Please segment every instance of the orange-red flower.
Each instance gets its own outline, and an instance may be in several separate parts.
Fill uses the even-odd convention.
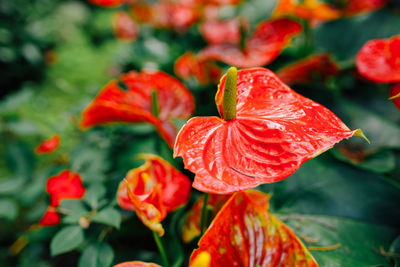
[[[119,39],[127,41],[134,41],[137,37],[139,32],[139,28],[135,21],[132,18],[127,12],[120,11],[115,14],[113,21],[113,27],[115,36]]]
[[[191,93],[181,82],[161,71],[143,71],[139,73],[132,71],[120,77],[120,79],[127,87],[126,91],[119,86],[117,81],[113,80],[104,87],[89,106],[82,113],[82,119],[80,124],[83,129],[98,125],[117,122],[150,122],[156,127],[160,134],[172,148],[176,134],[176,130],[170,119],[175,118],[180,118],[184,119],[190,117],[194,110],[194,99]],[[158,106],[153,108],[153,98],[155,92]],[[159,111],[157,115],[153,113],[154,108]]]
[[[49,226],[58,225],[60,222],[61,218],[56,209],[56,207],[49,206],[45,213],[39,222],[39,226]]]
[[[243,19],[235,18],[223,21],[215,20],[208,20],[200,24],[200,32],[206,41],[211,44],[231,43],[236,44],[240,42],[241,38],[241,26],[243,30],[248,30],[249,27],[248,22]]]
[[[187,52],[179,57],[176,61],[174,65],[174,70],[177,76],[183,79],[188,79],[193,76],[197,79],[199,83],[203,85],[207,84],[211,82],[217,82],[221,76],[222,72],[220,68],[213,62],[200,62],[192,52]]]
[[[288,65],[277,71],[277,75],[283,82],[287,84],[304,83],[310,82],[316,79],[323,80],[332,75],[336,74],[339,70],[338,66],[331,58],[328,54],[319,54],[315,55],[312,55],[306,58]]]
[[[36,146],[35,153],[38,154],[48,154],[53,152],[59,147],[60,143],[60,136],[58,135],[54,135],[48,139],[44,141],[37,147]]]
[[[280,221],[267,211],[265,207],[258,204],[251,196],[244,192],[240,192],[234,194],[223,207],[216,216],[211,225],[199,242],[199,248],[192,253],[189,266],[194,267],[192,264],[200,254],[205,252],[210,255],[211,261],[210,266],[216,267],[233,266],[241,266],[245,267],[254,266],[280,266],[284,267],[297,266],[317,267],[318,265],[316,261],[290,228]]]
[[[153,263],[149,263],[140,261],[128,261],[130,262],[126,262],[115,265],[114,267],[160,267],[162,266]]]
[[[103,7],[116,7],[120,5],[126,1],[124,0],[88,0],[92,3]]]
[[[277,57],[293,36],[300,33],[302,29],[301,25],[297,22],[289,19],[278,19],[271,21],[264,21],[257,26],[253,33],[248,39],[244,41],[244,47],[240,47],[240,45],[231,43],[230,42],[212,45],[207,47],[200,52],[198,56],[199,60],[218,60],[237,67],[249,67],[262,66],[267,64],[274,60]]]
[[[386,5],[388,1],[386,0],[350,0],[346,6],[343,10],[344,15],[348,16],[352,16],[358,14],[367,12],[371,12],[375,10],[379,9]]]
[[[191,181],[166,161],[156,155],[146,154],[141,156],[147,161],[140,167],[132,170],[127,174],[126,179],[121,182],[117,194],[117,199],[120,206],[125,209],[134,210],[143,223],[151,229],[158,232],[161,236],[165,232],[160,223],[165,217],[167,213],[175,210],[186,203],[190,195],[191,187]]]
[[[399,84],[395,84],[391,89],[390,94],[390,99],[392,100],[394,105],[400,110],[400,83],[397,83]]]
[[[203,205],[204,199],[203,195],[199,197],[189,212],[186,218],[186,221],[182,229],[182,236],[184,242],[188,242],[192,241],[195,237],[199,236],[201,232],[200,230],[201,210]],[[207,203],[207,210],[212,212],[208,213],[211,219],[214,218],[223,206],[232,195],[233,194],[218,195],[220,194],[210,194]],[[269,196],[261,192],[254,190],[249,190],[245,192],[252,197],[251,198],[264,208],[266,210],[268,209],[269,201]]]
[[[195,117],[189,120],[182,128],[177,137],[174,150],[174,156],[183,156],[185,167],[196,174],[193,186],[199,190],[211,193],[229,193],[248,189],[263,183],[270,183],[278,181],[287,177],[297,170],[301,164],[325,151],[341,140],[360,133],[359,129],[352,131],[337,117],[328,109],[319,104],[296,93],[279,80],[270,70],[262,68],[255,68],[238,71],[237,79],[237,89],[236,116],[231,120],[226,121],[217,117]],[[223,97],[226,78],[226,74],[221,80],[216,97],[216,102],[219,112],[223,118]]]
[[[58,207],[62,199],[79,199],[83,197],[85,193],[85,188],[82,183],[80,175],[69,170],[65,170],[61,172],[56,176],[50,177],[47,182],[46,190],[50,195],[50,205],[53,207]]]
[[[360,74],[373,81],[379,83],[385,83],[400,82],[400,35],[387,39],[374,39],[367,42],[357,54],[356,61],[357,68]]]

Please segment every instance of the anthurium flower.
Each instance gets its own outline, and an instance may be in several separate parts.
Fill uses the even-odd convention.
[[[237,18],[227,20],[223,21],[215,20],[208,20],[200,24],[200,32],[205,40],[209,43],[212,44],[230,43],[237,44],[239,43],[242,35],[241,30],[248,30],[249,26],[248,22],[243,19]]]
[[[197,79],[200,84],[204,85],[209,83],[218,81],[222,74],[221,69],[217,65],[212,62],[199,61],[196,57],[192,52],[187,52],[177,59],[174,65],[174,70],[177,76],[183,79],[187,79],[193,76]]]
[[[276,75],[269,70],[264,68],[245,69],[237,72],[237,81],[236,83],[236,68],[231,68],[225,76],[221,79],[215,99],[221,117],[195,117],[189,120],[181,129],[177,137],[174,150],[174,156],[183,156],[185,167],[196,174],[193,187],[204,192],[226,194],[251,188],[263,183],[272,183],[286,178],[298,169],[302,163],[324,152],[342,139],[361,134],[360,130],[351,130],[337,117],[328,109],[317,103],[298,94],[285,85]]]
[[[390,98],[388,99],[392,100],[394,105],[400,110],[400,83],[396,84],[391,88],[390,94]]]
[[[346,5],[346,6],[343,10],[344,15],[348,16],[352,16],[357,14],[374,11],[383,7],[387,4],[388,0],[350,0]]]
[[[50,195],[50,205],[53,207],[58,207],[62,199],[82,199],[85,193],[85,188],[82,183],[81,176],[77,173],[72,172],[69,170],[64,170],[57,175],[49,178],[47,182],[46,190]]]
[[[134,41],[137,37],[139,32],[139,28],[135,21],[132,18],[127,12],[120,11],[115,14],[113,21],[113,25],[114,33],[118,39],[124,40],[127,41]]]
[[[162,237],[164,230],[160,223],[165,217],[167,213],[175,210],[186,203],[190,195],[191,187],[191,181],[166,161],[156,155],[146,154],[141,156],[147,161],[143,165],[138,168],[129,171],[125,179],[120,184],[117,193],[117,199],[120,206],[125,209],[134,210],[143,223],[151,229],[158,232]]]
[[[120,5],[126,1],[124,0],[88,0],[92,3],[103,7],[116,7]]]
[[[91,104],[82,112],[82,119],[80,123],[81,127],[85,129],[98,125],[119,122],[149,122],[153,124],[168,144],[172,147],[175,139],[176,133],[175,127],[169,120],[173,118],[180,118],[184,119],[190,117],[194,110],[194,99],[191,93],[181,82],[161,71],[143,71],[139,73],[133,71],[121,76],[120,80],[126,85],[127,91],[121,88],[116,80],[113,80],[106,85],[95,98]],[[158,103],[155,108],[154,102]],[[153,114],[156,109],[157,114]]]
[[[242,45],[230,43],[230,42],[219,44],[209,46],[202,50],[198,55],[199,60],[218,60],[230,65],[241,67],[253,67],[266,65],[276,58],[288,43],[291,37],[301,32],[302,27],[298,22],[288,19],[279,19],[275,20],[261,22],[256,28],[251,36],[247,40],[243,40]]]
[[[280,0],[276,6],[273,12],[273,17],[281,17],[289,15],[293,15],[302,19],[313,21],[311,20],[324,21],[333,20],[339,18],[341,14],[339,10],[328,4],[321,1],[315,0]]]
[[[59,147],[60,143],[60,136],[58,135],[54,135],[48,139],[44,141],[37,147],[36,146],[35,153],[38,154],[48,154],[53,152]]]
[[[304,83],[311,82],[317,78],[323,80],[332,75],[336,74],[339,70],[338,66],[331,58],[328,54],[319,54],[317,55],[312,55],[306,58],[296,62],[290,64],[278,70],[277,75],[283,82],[287,84]]]
[[[356,63],[359,73],[365,77],[377,83],[385,83],[400,82],[400,35],[385,39],[374,39],[367,42],[359,51],[356,58]]]
[[[61,218],[56,209],[56,207],[49,206],[45,213],[39,222],[39,225],[42,226],[49,226],[58,225],[60,222]]]
[[[204,195],[200,196],[191,209],[187,214],[186,221],[183,227],[182,232],[183,241],[188,242],[192,241],[195,237],[199,236],[201,232],[200,230],[201,210],[203,205],[204,199]],[[208,198],[207,205],[207,210],[210,211],[210,218],[213,219],[222,207],[233,194],[227,194],[223,195],[217,194],[210,194]],[[266,210],[268,209],[269,199],[268,195],[258,191],[254,190],[249,190],[245,192],[251,196],[254,201],[255,201]]]
[[[284,267],[295,266],[303,266],[314,267],[318,266],[316,261],[290,228],[276,218],[244,192],[238,192],[233,195],[223,207],[216,216],[208,229],[199,242],[199,248],[193,252],[188,266],[193,267],[193,263],[200,254],[206,252],[210,255],[211,261],[210,266],[216,267],[229,266],[241,266],[245,267],[256,266],[280,266]]]
[[[140,261],[128,261],[130,262],[126,262],[115,265],[114,267],[160,267],[162,266],[152,263],[148,263]]]

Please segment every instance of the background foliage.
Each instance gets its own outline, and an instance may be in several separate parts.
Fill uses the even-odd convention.
[[[130,125],[125,124],[99,127],[83,132],[77,126],[80,113],[107,81],[123,72],[145,68],[156,68],[173,75],[173,65],[176,59],[187,50],[197,51],[206,45],[195,24],[184,34],[142,26],[137,41],[130,43],[117,41],[112,32],[111,19],[116,10],[99,8],[83,1],[37,0],[0,0],[0,64],[1,68],[0,133],[0,226],[0,262],[6,266],[108,266],[127,260],[160,261],[151,233],[132,213],[118,208],[115,198],[116,188],[126,172],[143,163],[134,156],[142,151],[160,155],[183,170],[181,160],[173,160],[168,146],[157,150],[157,135],[150,124]],[[363,80],[355,75],[355,55],[364,43],[370,39],[388,37],[400,33],[400,14],[394,3],[378,11],[324,23],[313,29],[313,53],[330,52],[341,68],[341,72],[324,83],[317,82],[310,84],[292,86],[294,90],[330,108],[352,129],[361,128],[371,141],[371,145],[355,138],[340,144],[331,150],[303,165],[297,172],[287,179],[272,185],[263,185],[258,189],[272,194],[270,210],[293,228],[297,235],[307,240],[317,240],[311,245],[328,246],[340,243],[340,248],[329,251],[311,251],[321,266],[399,266],[400,238],[400,113],[388,99],[389,85],[380,85]],[[32,230],[29,226],[37,224],[47,207],[48,197],[44,189],[47,178],[67,168],[80,173],[87,189],[84,199],[63,201],[62,206],[67,212],[59,226]],[[180,236],[182,217],[199,194],[194,192],[188,205],[167,217],[165,224],[168,231],[165,242],[176,265],[185,264],[195,244],[182,246]],[[225,8],[222,13],[228,18],[241,14],[249,19],[251,27],[268,17],[275,5],[275,1],[247,0],[237,8]],[[217,115],[213,100],[217,85],[201,86],[193,79],[185,82],[196,98],[196,115]],[[302,58],[311,52],[304,49],[304,35],[299,35],[268,68],[273,70]],[[38,156],[33,153],[37,144],[56,133],[61,135],[61,146],[54,154]],[[82,227],[82,215],[91,219],[88,229]]]

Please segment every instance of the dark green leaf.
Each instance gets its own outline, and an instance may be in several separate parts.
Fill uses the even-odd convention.
[[[80,245],[81,245],[84,240],[84,233],[82,228],[78,226],[68,226],[57,232],[57,234],[52,239],[50,244],[50,248],[51,256],[55,256],[63,253],[68,252],[76,248]]]
[[[34,157],[33,153],[25,143],[19,142],[10,142],[6,148],[6,153],[5,157],[9,168],[16,174],[21,177],[27,179],[31,176],[34,166]]]
[[[107,267],[111,265],[114,257],[114,253],[112,248],[106,243],[99,243],[97,244],[91,245],[86,248],[83,252],[79,260],[79,267]]]
[[[10,199],[0,199],[0,218],[3,218],[9,221],[11,221],[15,220],[18,215],[18,207],[15,201],[14,201]]]
[[[121,222],[121,215],[119,211],[114,208],[110,207],[106,207],[94,215],[92,217],[92,221],[112,226],[118,229],[119,229]]]
[[[0,181],[0,194],[4,195],[7,194],[11,194],[16,192],[20,190],[23,186],[25,182],[25,179],[21,177],[11,177],[7,178],[4,178],[4,179]]]
[[[100,183],[95,183],[91,184],[85,193],[85,195],[83,200],[93,209],[97,209],[98,207],[99,201],[104,197],[106,193],[106,189],[104,185]]]

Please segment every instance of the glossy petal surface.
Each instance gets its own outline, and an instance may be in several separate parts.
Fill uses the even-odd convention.
[[[115,265],[114,267],[160,267],[162,266],[153,263],[149,263],[140,261],[128,261],[130,262],[126,262]]]
[[[391,88],[390,94],[390,97],[397,97],[392,100],[394,105],[400,110],[400,83],[396,84]]]
[[[149,122],[155,125],[160,134],[167,142],[171,146],[173,146],[176,134],[176,129],[169,120],[172,118],[186,118],[190,117],[194,110],[194,99],[190,92],[181,82],[165,73],[158,71],[154,72],[148,71],[143,71],[139,73],[133,71],[121,76],[121,81],[127,86],[127,92],[118,86],[117,81],[113,80],[104,87],[89,106],[82,113],[81,127],[86,128],[92,127],[98,125],[116,122]],[[159,115],[157,119],[152,113],[152,90],[156,91]]]
[[[199,248],[194,251],[191,257],[191,263],[196,258],[198,254],[205,251],[211,255],[211,262],[210,266],[216,267],[229,266],[261,266],[270,267],[281,266],[312,267],[319,266],[314,259],[290,228],[281,222],[268,212],[248,195],[244,192],[240,192],[233,195],[223,207],[213,221],[209,228],[199,242]]]
[[[290,64],[286,66],[281,69],[276,73],[279,78],[286,84],[305,83],[311,82],[317,79],[319,80],[323,80],[330,76],[335,74],[339,71],[339,67],[333,61],[328,54],[320,54],[318,55],[313,55],[309,57],[296,62]]]
[[[187,215],[186,222],[183,227],[182,232],[182,237],[185,242],[189,242],[196,237],[200,235],[200,230],[201,210],[203,205],[204,199],[203,195],[199,197]],[[210,219],[214,218],[219,211],[226,202],[232,195],[232,194],[221,195],[217,194],[210,194],[207,203],[207,210],[212,212],[210,214]],[[249,190],[245,192],[251,196],[254,201],[255,201],[266,210],[268,209],[269,199],[269,195],[260,192],[255,190]]]
[[[287,177],[297,170],[302,163],[325,151],[341,140],[352,136],[357,131],[352,131],[337,117],[328,109],[311,100],[299,95],[284,84],[269,70],[262,68],[256,68],[239,71],[237,81],[237,109],[236,118],[230,121],[225,121],[217,117],[196,117],[189,120],[179,133],[175,145],[174,156],[183,156],[185,167],[196,174],[193,186],[199,190],[212,193],[229,193],[248,189],[263,183],[270,183],[278,181]],[[220,83],[216,98],[217,109],[222,115],[222,99],[225,80],[225,75]]]
[[[50,195],[50,205],[54,207],[58,207],[62,199],[78,199],[83,198],[85,192],[85,188],[82,183],[81,176],[77,173],[72,172],[69,170],[65,170],[56,176],[50,177],[47,182],[46,190]]]
[[[59,214],[57,213],[56,208],[49,206],[45,213],[39,222],[39,225],[42,226],[52,226],[57,225],[59,224],[61,219]]]
[[[135,21],[132,18],[127,12],[126,12],[121,11],[116,13],[114,17],[113,24],[114,33],[118,39],[128,41],[134,41],[137,37],[139,32],[139,28]]]
[[[207,84],[211,82],[215,82],[218,81],[222,74],[221,69],[217,65],[212,62],[200,62],[192,52],[187,52],[177,59],[174,65],[174,70],[177,75],[178,76],[184,79],[187,79],[193,76],[198,80],[200,84]]]
[[[244,49],[240,48],[238,44],[226,43],[211,45],[201,51],[198,56],[200,60],[218,60],[230,65],[241,67],[253,67],[266,65],[276,58],[288,43],[291,37],[301,32],[302,28],[298,22],[288,19],[278,19],[271,21],[265,21],[259,24],[253,33],[245,42]]]
[[[147,226],[153,230],[158,230],[162,236],[163,231],[160,223],[165,217],[167,213],[175,210],[186,203],[190,195],[191,187],[191,183],[189,179],[164,160],[155,155],[146,154],[141,156],[147,161],[141,167],[131,170],[127,175],[125,179],[121,182],[117,192],[117,199],[120,206],[125,209],[131,210],[135,210],[138,216],[143,222]]]
[[[382,83],[400,82],[400,36],[395,36],[389,39],[376,39],[368,41],[357,54],[356,61],[357,68],[360,74],[369,79],[375,82]]]
[[[35,153],[38,154],[48,154],[53,152],[59,147],[60,143],[60,137],[59,135],[55,135],[44,141],[37,147],[36,146]]]

